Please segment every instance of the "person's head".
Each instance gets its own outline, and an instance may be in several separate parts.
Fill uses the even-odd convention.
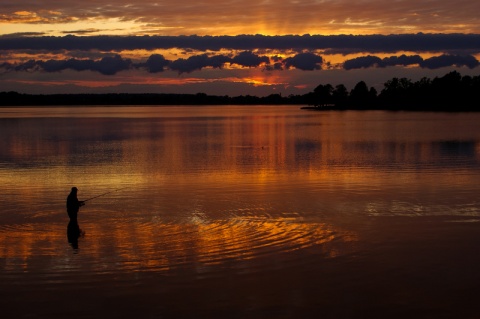
[[[76,187],[72,187],[71,192],[76,194],[78,190]]]

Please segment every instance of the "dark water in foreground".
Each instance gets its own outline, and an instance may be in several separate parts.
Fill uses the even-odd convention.
[[[5,108],[0,110],[0,310],[2,318],[409,318],[480,318],[480,253],[480,114],[451,114],[388,112],[309,112],[295,106],[191,107]],[[79,200],[111,192],[88,202],[79,212],[79,226],[85,233],[74,246],[67,239],[68,220],[64,202],[72,186],[79,187]]]

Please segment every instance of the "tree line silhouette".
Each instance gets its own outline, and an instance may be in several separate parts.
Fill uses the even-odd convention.
[[[379,94],[374,87],[369,88],[364,81],[359,81],[349,93],[345,86],[341,84],[334,87],[329,84],[317,86],[314,91],[308,94],[310,108],[320,110],[331,109],[344,110],[348,109],[359,110],[374,110],[385,109],[389,110],[432,111],[480,111],[480,76],[462,76],[458,71],[453,71],[441,77],[436,77],[432,80],[425,77],[415,82],[405,78],[394,78],[384,83],[384,87]]]
[[[330,84],[320,84],[312,92],[302,95],[295,95],[283,96],[279,94],[274,94],[264,97],[244,95],[234,97],[209,95],[203,93],[191,94],[135,94],[125,93],[93,94],[22,94],[15,92],[0,92],[0,106],[49,106],[72,105],[254,105],[258,104],[271,105],[289,104],[294,105],[309,105],[302,108],[317,110],[398,110],[421,111],[480,111],[480,76],[462,76],[458,71],[453,71],[443,76],[430,79],[425,77],[415,82],[406,78],[393,78],[384,83],[384,87],[379,94],[376,89],[368,86],[364,81],[360,81],[349,91],[342,83],[334,87]]]

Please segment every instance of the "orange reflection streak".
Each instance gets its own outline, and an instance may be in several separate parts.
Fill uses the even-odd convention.
[[[40,249],[43,256],[58,256],[59,250],[62,246],[59,246],[60,241],[66,239],[65,228],[61,228],[56,225],[43,225],[27,224],[25,225],[19,225],[18,229],[14,228],[4,229],[0,230],[0,246],[2,249],[0,252],[0,258],[5,261],[5,270],[20,269],[24,271],[28,271],[30,258],[38,254]]]
[[[199,263],[205,266],[224,263],[229,260],[250,260],[281,251],[285,253],[310,247],[318,246],[319,252],[333,258],[342,253],[333,241],[344,243],[353,242],[358,240],[354,233],[337,229],[331,225],[323,224],[311,224],[291,219],[235,218],[230,220],[218,221],[201,221],[193,219],[189,223],[175,224],[154,223],[148,224],[127,222],[113,225],[109,230],[102,224],[89,225],[87,236],[79,240],[81,249],[83,245],[88,247],[88,253],[99,261],[97,267],[103,267],[101,261],[106,249],[104,243],[105,239],[116,244],[113,248],[113,258],[122,269],[139,270],[167,270],[187,264]],[[5,270],[17,270],[28,271],[33,257],[48,257],[63,256],[67,247],[66,228],[58,224],[52,225],[33,224],[23,226],[19,229],[2,229],[0,233],[0,258],[5,260]],[[94,214],[106,214],[99,211]],[[46,269],[52,265],[43,265]]]
[[[219,176],[233,183],[245,177],[245,173],[262,172],[261,177],[265,174],[280,176],[283,172],[274,170],[290,165],[298,165],[298,169],[295,173],[300,179],[306,176],[320,179],[327,176],[334,176],[362,180],[368,179],[371,172],[367,169],[377,169],[378,163],[403,163],[407,165],[418,165],[424,163],[430,163],[432,158],[440,157],[441,145],[428,142],[416,141],[408,122],[392,140],[381,141],[376,134],[378,127],[362,133],[369,143],[359,139],[359,132],[363,126],[352,121],[347,129],[332,131],[329,125],[313,125],[305,127],[313,141],[319,136],[323,137],[321,145],[303,151],[296,146],[297,141],[291,138],[286,118],[280,116],[251,115],[246,117],[240,112],[238,118],[232,108],[229,118],[222,121],[220,128],[215,120],[206,121],[205,137],[200,140],[207,150],[206,157],[196,158],[207,171],[217,171],[217,176],[206,175],[202,178],[215,179]],[[94,165],[84,169],[93,171],[121,166],[125,173],[146,172],[137,177],[147,182],[165,178],[165,172],[159,168],[172,166],[175,172],[182,172],[184,168],[192,166],[191,160],[195,155],[193,142],[188,140],[188,127],[184,128],[184,121],[176,120],[159,122],[143,128],[152,136],[164,136],[160,140],[145,138],[128,139],[119,141],[114,145],[121,150],[120,157],[105,163],[100,168]],[[28,123],[18,124],[17,131],[35,137],[28,140],[22,139],[21,135],[13,135],[2,143],[7,147],[9,156],[16,162],[33,158],[50,158],[54,153],[56,161],[67,161],[72,142],[67,139],[52,143],[48,142]],[[78,126],[89,127],[89,138],[93,140],[99,136],[106,134],[101,119],[77,119]],[[428,137],[434,140],[442,140],[442,121],[429,129]],[[204,108],[196,113],[189,113],[184,116],[208,116],[208,109]],[[466,133],[462,133],[467,129],[459,126],[455,138],[461,140]],[[363,167],[367,170],[344,170],[339,165],[348,165],[348,167]],[[158,113],[168,115],[166,108],[158,108]],[[404,178],[415,178],[415,173],[403,174]],[[180,179],[189,178],[188,174],[174,177]],[[469,175],[460,175],[459,179],[469,179]],[[135,109],[140,115],[143,109],[139,107]],[[476,151],[476,157],[480,158],[480,152]],[[178,134],[184,131],[187,135]],[[350,120],[345,116],[345,122]],[[253,178],[258,175],[248,175]],[[120,132],[124,129],[119,127]]]

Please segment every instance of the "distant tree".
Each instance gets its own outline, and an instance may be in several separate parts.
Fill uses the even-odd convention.
[[[282,94],[272,94],[262,99],[266,104],[281,104],[283,103],[283,99],[281,95]]]
[[[411,99],[412,97],[412,100],[408,102],[413,106],[411,107],[416,109],[424,107],[433,103],[432,82],[429,78],[423,77],[418,81],[413,84]]]
[[[432,96],[437,108],[441,110],[445,110],[452,107],[453,105],[457,104],[458,101],[462,99],[461,92],[461,83],[462,77],[457,71],[453,71],[441,77],[435,77],[432,81]]]
[[[412,81],[410,79],[404,78],[398,79],[400,78],[394,78],[384,83],[384,89],[382,90],[382,94],[389,96],[397,97],[399,95],[403,94],[409,90],[413,85]]]
[[[429,94],[432,86],[431,81],[429,78],[423,77],[418,81],[413,84],[413,89],[416,94],[414,95],[418,96],[422,94]]]
[[[352,106],[356,109],[366,109],[368,104],[370,100],[370,93],[367,84],[363,81],[359,81],[351,91],[350,93],[349,100]]]
[[[370,87],[369,92],[369,97],[368,97],[370,102],[374,102],[378,95],[378,94],[377,90],[373,87]]]
[[[314,90],[314,103],[312,103],[316,106],[323,106],[334,103],[333,102],[332,95],[333,90],[333,86],[331,84],[327,84],[323,85],[319,84]]]
[[[469,105],[468,109],[471,109],[474,105],[478,104],[478,103],[480,96],[480,76],[473,76],[475,77],[468,76],[464,76],[462,79],[462,95],[464,103]]]
[[[349,95],[347,88],[342,84],[340,84],[335,86],[335,88],[332,93],[332,98],[337,109],[338,108],[342,108],[346,107],[346,103],[348,99]]]
[[[414,94],[414,83],[410,79],[404,78],[394,78],[384,83],[384,87],[380,93],[379,98],[382,104],[390,105],[395,107],[399,107],[404,104],[408,104],[408,102],[411,98],[412,94]]]

